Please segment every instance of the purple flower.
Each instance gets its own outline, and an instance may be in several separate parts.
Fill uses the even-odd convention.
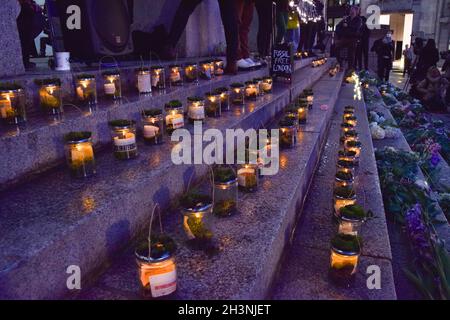
[[[440,162],[440,158],[438,154],[439,153],[433,153],[430,159],[430,164],[434,167],[436,167]]]
[[[406,228],[408,236],[411,242],[412,250],[417,256],[418,260],[425,263],[429,264],[433,264],[432,247],[430,241],[430,234],[429,230],[423,221],[422,217],[422,213],[420,204],[417,204],[409,210],[408,210],[405,217],[406,223]]]

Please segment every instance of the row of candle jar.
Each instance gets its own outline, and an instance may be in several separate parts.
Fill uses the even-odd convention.
[[[312,67],[317,67],[321,66],[327,62],[327,58],[325,57],[321,57],[323,58],[318,58],[313,60],[312,63]]]

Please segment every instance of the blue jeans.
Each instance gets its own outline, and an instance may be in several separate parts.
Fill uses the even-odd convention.
[[[292,42],[294,50],[298,50],[297,49],[299,45],[300,37],[300,28],[296,28],[294,29],[288,29],[286,35],[286,42]]]

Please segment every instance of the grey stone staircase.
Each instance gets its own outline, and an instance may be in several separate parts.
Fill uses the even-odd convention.
[[[229,218],[220,219],[216,218],[214,222],[214,233],[220,244],[220,252],[212,258],[203,252],[190,250],[186,245],[181,223],[181,218],[178,212],[171,212],[164,220],[164,229],[176,240],[178,247],[176,254],[178,281],[175,299],[199,300],[206,299],[263,299],[267,297],[283,251],[289,239],[304,201],[331,123],[330,121],[344,73],[340,73],[335,79],[325,75],[313,86],[315,98],[314,109],[310,111],[307,124],[301,127],[298,137],[298,144],[295,148],[282,150],[280,154],[280,172],[275,176],[263,178],[260,189],[254,194],[239,194],[240,203],[239,214]],[[136,266],[132,246],[117,258],[110,267],[91,285],[86,287],[76,299],[139,299],[139,285],[136,273]],[[299,92],[295,88],[303,88],[307,81],[313,77],[314,69],[306,69],[301,81],[295,84],[293,95]]]
[[[230,77],[224,76],[209,82],[201,82],[199,86],[184,87],[145,99],[130,98],[122,104],[100,104],[95,112],[85,115],[68,112],[64,122],[50,125],[39,117],[31,118],[28,127],[17,135],[1,134],[0,145],[3,150],[0,161],[2,190],[0,197],[2,203],[0,214],[2,240],[0,244],[0,298],[17,299],[61,298],[71,294],[66,285],[67,276],[66,269],[70,264],[80,266],[84,283],[88,283],[101,270],[146,227],[151,208],[156,201],[165,207],[183,190],[192,172],[199,178],[207,172],[207,165],[173,165],[169,154],[174,144],[168,141],[160,146],[145,146],[139,142],[139,158],[129,161],[116,161],[108,148],[96,153],[97,175],[85,180],[72,180],[63,164],[62,135],[71,130],[93,130],[98,147],[107,147],[110,139],[107,121],[117,118],[138,119],[141,108],[153,106],[160,107],[171,99],[185,100],[187,96],[201,94],[213,88],[266,75],[267,68]],[[245,227],[249,243],[255,242],[253,250],[269,249],[275,252],[265,264],[255,267],[263,270],[249,282],[258,287],[248,291],[222,291],[222,296],[255,298],[263,295],[282,250],[284,235],[292,226],[297,200],[303,198],[319,153],[330,111],[324,114],[316,107],[310,122],[318,124],[300,135],[301,146],[286,155],[284,165],[297,168],[297,179],[301,178],[301,186],[294,179],[295,193],[290,190],[284,179],[293,179],[290,174],[283,174],[264,181],[261,194],[271,193],[272,201],[267,195],[262,202],[245,200],[241,222],[231,219],[220,225],[224,236],[234,228]],[[228,128],[257,128],[273,119],[289,102],[290,98],[320,79],[328,70],[329,63],[317,68],[310,68],[308,60],[297,63],[293,86],[275,85],[273,93],[215,119],[208,119],[204,128],[216,128],[222,131]],[[316,104],[328,104],[331,111],[337,92],[332,89],[339,86],[342,76],[332,80],[325,75],[323,81],[332,81],[330,85],[316,93]],[[226,250],[227,254],[216,262],[222,265],[240,253]],[[255,235],[263,235],[265,228],[273,228],[272,239],[265,238],[251,239]],[[196,257],[190,252],[184,252],[187,274],[190,262]],[[288,197],[276,215],[272,206],[280,202],[280,196]],[[172,214],[168,216],[169,223],[178,224],[179,215]],[[225,243],[235,243],[241,238],[224,237]],[[194,297],[195,287],[185,297]],[[285,191],[280,193],[270,189],[275,187]],[[258,241],[269,246],[256,247]],[[214,279],[209,277],[203,285]],[[273,215],[279,220],[269,220]],[[246,267],[252,275],[253,268]],[[171,228],[177,233],[178,226]],[[245,274],[236,269],[236,274]],[[248,255],[254,257],[253,251]]]

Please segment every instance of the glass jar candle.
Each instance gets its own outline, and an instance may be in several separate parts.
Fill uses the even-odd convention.
[[[168,103],[165,106],[166,118],[165,116],[166,129],[169,134],[173,132],[174,130],[185,127],[184,126],[184,110],[181,102],[177,100],[173,100]]]
[[[42,80],[40,85],[39,94],[40,105],[42,110],[46,113],[52,115],[57,115],[63,113],[62,96],[61,83],[59,79],[55,79],[53,80]]]
[[[214,76],[214,63],[211,61],[202,61],[204,62],[200,62],[200,69],[199,67],[200,78],[204,79],[205,80],[211,80]]]
[[[245,83],[245,99],[252,101],[256,101],[258,94],[259,89],[258,82],[252,81],[248,81],[246,82]]]
[[[213,61],[214,67],[214,75],[216,76],[220,76],[224,74],[224,61],[220,59],[217,59]]]
[[[139,94],[144,94],[142,95],[150,94],[152,91],[151,78],[151,74],[150,69],[146,68],[141,68],[136,70],[137,83],[137,87]]]
[[[206,195],[189,192],[180,199],[181,207],[181,212],[183,216],[183,228],[190,243],[198,247],[200,247],[210,241],[213,237],[210,217],[213,210],[212,198],[210,196]]]
[[[346,140],[344,145],[345,149],[345,151],[350,152],[354,152],[355,154],[355,160],[359,160],[361,152],[361,146],[362,146],[361,142],[353,140]]]
[[[345,123],[345,118],[349,116],[353,116],[354,115],[354,111],[352,110],[344,110],[343,116],[343,120]]]
[[[240,83],[232,83],[231,86],[230,99],[233,105],[244,105],[245,99],[245,92],[244,94],[245,89],[245,85]]]
[[[1,119],[5,122],[9,124],[18,124],[26,122],[26,100],[24,91],[21,87],[13,85],[7,85],[3,86],[0,86],[0,113]]]
[[[342,130],[341,133],[341,137],[344,138],[345,133],[349,131],[354,130],[354,126],[351,124],[344,122],[341,125]]]
[[[156,257],[149,257],[147,252],[136,251],[135,253],[138,270],[139,281],[140,283],[142,295],[147,298],[158,298],[170,295],[177,291],[177,276],[175,258],[167,251],[163,252]]]
[[[105,72],[104,74],[103,72],[104,90],[105,96],[113,100],[118,100],[122,98],[121,81],[119,72]]]
[[[213,211],[216,216],[223,217],[230,216],[237,211],[238,193],[238,183],[235,171],[230,167],[223,166],[219,166],[214,169],[214,207]]]
[[[273,82],[273,81],[272,77],[264,77],[262,80],[262,90],[267,94],[272,92]]]
[[[290,148],[294,147],[297,143],[297,128],[296,124],[294,120],[289,118],[285,118],[280,121],[279,125],[280,129],[280,146],[284,147],[285,148]]]
[[[351,170],[347,168],[343,168],[338,170],[335,176],[335,185],[334,183],[335,188],[346,187],[353,187],[354,177],[354,176]]]
[[[354,116],[346,116],[345,119],[345,123],[347,123],[354,126],[355,128],[357,124],[357,118]]]
[[[349,286],[353,279],[357,271],[361,248],[359,243],[359,239],[355,236],[338,234],[332,241],[330,260],[330,278],[337,284],[343,286]]]
[[[213,92],[209,92],[205,94],[205,102],[206,106],[205,107],[206,111],[206,115],[209,117],[220,117],[221,115],[221,107],[220,100],[221,102],[220,96],[221,95]]]
[[[224,111],[229,111],[230,109],[230,102],[229,104],[230,95],[228,90],[226,87],[222,87],[214,90],[214,93],[219,95],[220,99],[221,110]]]
[[[366,214],[363,208],[358,205],[352,205],[341,208],[339,213],[338,220],[339,225],[338,228],[338,233],[340,234],[357,236],[361,232],[361,228],[366,218]]]
[[[307,103],[308,105],[308,109],[312,110],[311,109],[313,108],[314,98],[313,90],[309,89],[308,89],[304,91],[306,98]]]
[[[125,120],[117,120],[109,122],[111,133],[113,142],[113,146],[114,154],[117,159],[122,160],[131,159],[137,157],[138,153],[137,150],[135,121]]]
[[[79,75],[76,80],[76,94],[79,102],[85,105],[89,106],[93,106],[97,104],[97,98],[96,79],[94,75]]]
[[[356,130],[346,130],[343,134],[344,143],[348,141],[358,141],[358,132],[357,134]]]
[[[64,138],[65,142],[65,151],[67,164],[71,174],[73,177],[80,178],[91,176],[95,173],[95,165],[94,152],[92,144],[92,136],[91,132],[73,132],[66,134]]]
[[[256,192],[258,187],[258,165],[256,164],[244,164],[239,166],[239,168],[237,172],[238,184],[240,190],[247,193]]]
[[[194,63],[189,63],[185,65],[184,69],[184,73],[186,81],[187,82],[189,83],[194,82],[198,82],[198,65]]]
[[[142,114],[143,128],[143,137],[146,142],[150,144],[161,144],[163,141],[164,119],[162,112],[162,110],[158,109],[150,109],[148,110],[144,110]]]
[[[256,78],[252,80],[257,84],[257,88],[258,94],[259,96],[263,96],[265,93],[263,89],[263,79],[261,78]]]
[[[336,216],[338,216],[341,208],[350,205],[354,205],[356,202],[356,195],[352,187],[350,186],[346,186],[344,187],[335,188],[334,191],[334,211]]]
[[[152,66],[151,69],[151,85],[152,89],[159,90],[163,90],[166,88],[165,83],[165,71],[164,67],[160,66]]]
[[[179,65],[172,65],[170,66],[169,67],[169,78],[170,86],[173,87],[178,86],[182,86],[183,84],[182,71],[182,67]]]
[[[298,120],[299,124],[305,124],[307,120],[307,115],[308,109],[306,107],[302,106],[298,107]]]
[[[189,97],[188,100],[188,117],[191,123],[193,123],[196,121],[202,121],[202,123],[205,119],[205,101],[203,98],[199,97]]]

